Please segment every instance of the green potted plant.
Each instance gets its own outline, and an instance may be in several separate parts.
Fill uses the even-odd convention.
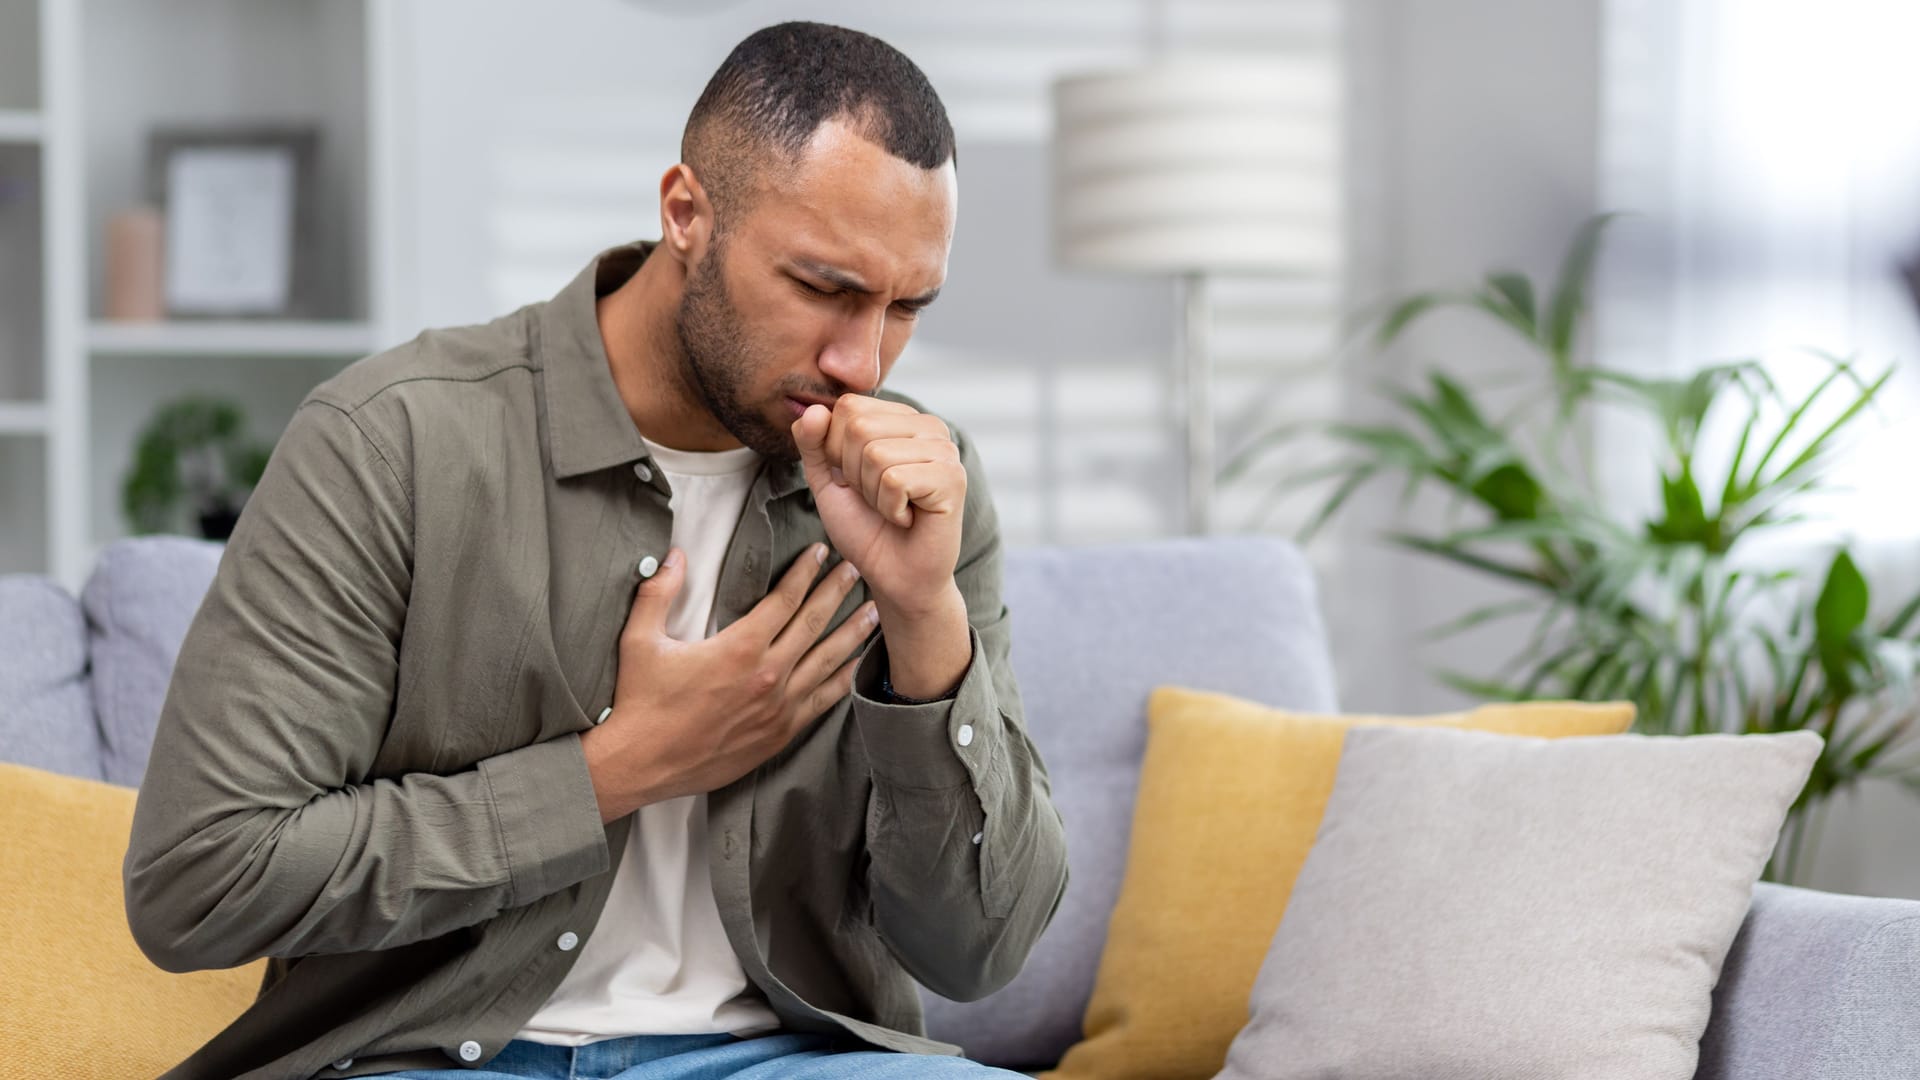
[[[228,540],[248,493],[258,483],[272,448],[246,438],[242,410],[230,401],[209,397],[187,397],[166,404],[156,411],[138,436],[133,460],[123,479],[122,507],[129,529],[137,535],[180,530],[188,523],[205,539]]]
[[[1520,588],[1520,598],[1486,606],[1434,632],[1440,637],[1504,618],[1533,620],[1525,645],[1493,676],[1442,673],[1451,685],[1487,699],[1626,699],[1637,703],[1639,730],[1667,734],[1814,730],[1826,739],[1826,748],[1790,818],[1768,878],[1797,882],[1808,870],[1827,800],[1863,782],[1885,779],[1920,794],[1920,746],[1915,743],[1920,646],[1912,632],[1920,596],[1876,617],[1870,585],[1844,544],[1833,544],[1812,568],[1761,550],[1755,540],[1808,516],[1807,497],[1824,489],[1836,449],[1886,384],[1892,370],[1863,375],[1851,361],[1812,352],[1823,376],[1807,392],[1789,396],[1755,360],[1716,364],[1683,378],[1644,378],[1601,368],[1581,348],[1592,271],[1610,215],[1602,215],[1578,231],[1550,293],[1519,273],[1493,272],[1471,291],[1415,294],[1365,320],[1382,346],[1436,308],[1463,307],[1490,318],[1523,340],[1542,361],[1519,407],[1495,416],[1475,390],[1436,370],[1414,389],[1387,388],[1398,423],[1328,425],[1342,457],[1296,480],[1334,484],[1305,531],[1310,536],[1361,487],[1382,476],[1446,492],[1468,520],[1440,530],[1392,533],[1391,541]],[[1605,497],[1593,478],[1593,448],[1581,425],[1603,409],[1624,410],[1654,431],[1655,507],[1638,514]],[[1257,439],[1222,468],[1228,482],[1299,433],[1279,430]],[[1702,429],[1733,432],[1731,454],[1702,453]]]

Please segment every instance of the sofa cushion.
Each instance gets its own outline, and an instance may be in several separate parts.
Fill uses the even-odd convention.
[[[1779,735],[1528,739],[1440,729],[1372,727],[1351,733],[1321,830],[1255,984],[1249,1024],[1234,1042],[1221,1080],[1410,1075],[1409,1062],[1425,1077],[1692,1080],[1717,978],[1785,818],[1822,749],[1819,736],[1803,731]]]
[[[930,1036],[960,1045],[977,1061],[1012,1069],[1049,1068],[1077,1040],[1124,869],[1135,790],[1147,735],[1146,706],[1153,687],[1170,682],[1223,692],[1271,705],[1325,713],[1336,707],[1332,673],[1309,567],[1293,545],[1270,537],[1212,537],[1096,547],[1015,549],[1008,553],[1002,592],[1013,624],[1011,660],[1020,689],[1026,724],[1046,766],[1066,830],[1069,882],[1060,906],[1019,975],[1000,991],[976,1002],[960,1003],[923,993]]]
[[[183,537],[159,536],[119,540],[107,546],[80,594],[89,627],[93,703],[103,744],[104,777],[111,782],[137,787],[143,775],[173,668],[189,625],[212,581],[225,545]]]
[[[1142,770],[1124,884],[1115,909],[1084,1026],[1086,1039],[1068,1051],[1051,1080],[1204,1080],[1220,1070],[1235,1035],[1246,1024],[1249,994],[1297,877],[1312,847],[1339,768],[1343,741],[1354,728],[1370,724],[1468,728],[1496,733],[1558,737],[1618,734],[1631,727],[1634,705],[1551,702],[1488,705],[1466,712],[1411,718],[1302,714],[1272,709],[1228,696],[1169,687],[1155,691],[1149,706],[1150,738]]]
[[[87,631],[80,605],[53,580],[33,575],[0,575],[0,759],[74,776],[102,779],[101,742],[90,698]]]
[[[123,906],[121,863],[129,842],[136,791],[12,764],[0,764],[0,834],[6,835],[9,872],[0,875],[0,910],[6,913],[0,951],[0,1017],[5,1017],[5,1076],[156,1076],[184,1059],[244,1011],[255,996],[269,962],[261,960],[233,969],[173,975],[154,966],[133,941]]]
[[[1905,899],[1867,898],[1764,883],[1757,885],[1746,918],[1721,970],[1695,1080],[1878,1080],[1895,1077],[1920,1077],[1920,1039],[1913,1035],[1920,1012],[1920,903]]]

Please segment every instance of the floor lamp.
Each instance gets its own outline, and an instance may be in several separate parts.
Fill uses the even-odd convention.
[[[1262,59],[1170,60],[1131,70],[1066,77],[1053,84],[1053,233],[1056,261],[1076,269],[1173,275],[1179,287],[1180,348],[1174,374],[1185,413],[1187,533],[1202,534],[1212,530],[1215,438],[1210,396],[1208,276],[1220,274],[1337,274],[1341,255],[1339,72],[1332,60],[1280,54]]]

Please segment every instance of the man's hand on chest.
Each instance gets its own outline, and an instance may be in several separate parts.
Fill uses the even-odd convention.
[[[799,558],[752,610],[719,632],[700,641],[681,641],[667,634],[667,615],[688,573],[684,552],[675,547],[654,575],[641,582],[620,639],[614,701],[606,720],[581,736],[603,822],[610,822],[646,804],[723,788],[787,746],[793,738],[850,693],[859,654],[879,619],[873,603],[863,605],[828,634],[831,618],[859,580],[852,564],[844,562],[822,576],[827,547],[818,544]]]

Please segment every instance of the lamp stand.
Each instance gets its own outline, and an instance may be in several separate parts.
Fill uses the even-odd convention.
[[[1175,367],[1177,394],[1185,409],[1186,533],[1203,536],[1212,530],[1215,436],[1210,397],[1211,381],[1208,347],[1209,316],[1204,273],[1188,272],[1175,277],[1181,317],[1180,351]]]

